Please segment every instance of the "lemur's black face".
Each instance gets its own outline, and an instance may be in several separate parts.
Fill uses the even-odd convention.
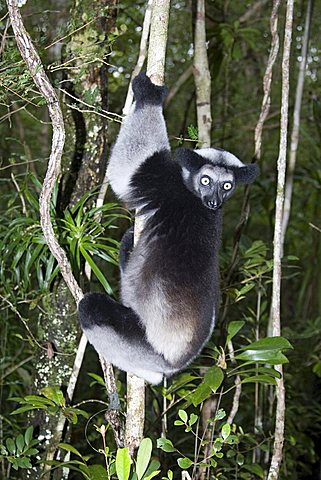
[[[193,176],[193,185],[195,193],[200,197],[204,205],[209,209],[216,210],[221,207],[225,200],[227,200],[235,190],[235,178],[233,172],[224,167],[209,165],[211,164],[206,164],[197,171]]]

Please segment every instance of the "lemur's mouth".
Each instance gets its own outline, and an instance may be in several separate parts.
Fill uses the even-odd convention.
[[[212,201],[207,201],[205,205],[209,208],[213,210],[217,210],[218,209],[222,206],[222,202],[219,203],[215,201],[211,200]]]

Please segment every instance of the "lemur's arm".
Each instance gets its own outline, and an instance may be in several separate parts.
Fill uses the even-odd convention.
[[[127,201],[130,188],[130,181],[133,175],[144,161],[156,152],[163,150],[169,150],[169,144],[165,122],[163,115],[162,108],[163,101],[166,95],[167,89],[164,87],[154,85],[146,75],[142,73],[135,78],[133,82],[133,89],[135,102],[131,111],[122,124],[119,135],[113,148],[108,168],[108,178],[113,189],[117,196]]]

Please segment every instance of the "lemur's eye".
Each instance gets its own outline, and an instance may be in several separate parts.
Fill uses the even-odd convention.
[[[230,182],[224,182],[223,187],[223,189],[227,191],[231,189],[232,187],[232,183]]]
[[[209,177],[205,175],[201,177],[200,182],[202,185],[207,186],[210,184],[210,177]]]

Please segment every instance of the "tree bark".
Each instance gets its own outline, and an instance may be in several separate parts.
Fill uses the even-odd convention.
[[[165,62],[169,16],[170,0],[154,0],[152,10],[147,66],[147,74],[155,84],[162,85],[164,82]],[[139,445],[143,437],[145,413],[145,384],[144,380],[131,374],[127,374],[127,411],[125,435],[125,443],[128,448],[131,456]],[[144,219],[141,217],[135,221],[135,243],[144,227]]]
[[[279,153],[277,165],[278,170],[274,236],[273,267],[272,306],[271,307],[271,336],[279,336],[281,333],[281,313],[280,309],[281,295],[281,279],[282,269],[281,262],[283,246],[282,241],[282,227],[284,200],[284,192],[286,168],[287,141],[288,127],[289,82],[289,72],[290,54],[292,38],[293,12],[293,0],[288,0],[287,4],[282,65],[282,89],[281,112],[280,138]],[[275,433],[272,458],[268,475],[268,480],[277,480],[279,476],[279,472],[282,460],[284,437],[285,407],[285,391],[282,365],[278,365],[274,368],[281,374],[281,378],[277,379],[276,394],[276,410]]]
[[[212,125],[211,106],[211,80],[208,61],[207,50],[205,16],[205,0],[197,0],[196,9],[195,29],[194,40],[194,54],[193,71],[196,90],[196,103],[197,113],[198,135],[199,143],[201,147],[210,147],[211,143],[211,129]]]

